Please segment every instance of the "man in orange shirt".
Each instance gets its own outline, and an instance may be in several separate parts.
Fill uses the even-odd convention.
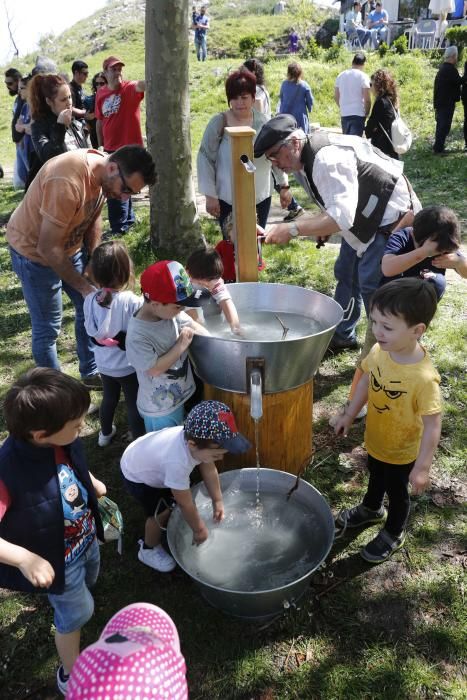
[[[142,146],[128,146],[118,150],[111,156],[91,150],[83,149],[62,154],[46,162],[30,186],[23,200],[8,222],[6,235],[10,248],[13,269],[21,281],[23,295],[29,310],[32,327],[32,353],[37,366],[60,369],[56,347],[56,340],[60,331],[62,315],[62,289],[66,292],[75,307],[75,331],[80,374],[87,385],[93,387],[99,383],[92,345],[84,329],[83,298],[94,289],[85,274],[88,259],[101,239],[101,210],[106,196],[125,201],[145,185],[154,183],[156,178],[154,163],[149,153]]]

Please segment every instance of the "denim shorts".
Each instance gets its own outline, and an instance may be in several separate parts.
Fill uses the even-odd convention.
[[[146,432],[151,432],[160,430],[165,428],[183,425],[185,416],[185,411],[184,404],[180,404],[172,413],[160,417],[148,416],[140,414],[144,421]]]
[[[94,610],[94,600],[89,590],[96,582],[98,577],[100,564],[100,555],[98,542],[96,537],[88,548],[76,561],[65,567],[65,587],[62,594],[49,594],[48,599],[54,609],[54,623],[57,630],[60,634],[67,634],[79,630],[92,617]]]

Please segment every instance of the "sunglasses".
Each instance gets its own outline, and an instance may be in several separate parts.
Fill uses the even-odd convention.
[[[139,194],[139,190],[138,192],[133,191],[128,185],[120,167],[117,162],[118,173],[119,171],[119,176],[122,182],[121,194],[135,195]]]

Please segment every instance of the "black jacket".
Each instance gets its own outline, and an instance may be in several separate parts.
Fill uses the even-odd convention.
[[[365,135],[371,141],[372,145],[378,148],[384,153],[395,159],[399,159],[399,155],[394,150],[391,142],[386,133],[391,137],[391,126],[395,117],[395,112],[389,97],[383,96],[379,96],[375,101],[365,127]]]
[[[11,126],[12,135],[12,139],[14,143],[19,143],[22,139],[24,135],[23,133],[17,131],[15,127],[16,123],[20,116],[22,108],[24,104],[24,100],[18,95],[15,100],[14,105],[13,116]]]
[[[444,62],[440,67],[435,78],[433,104],[435,109],[446,107],[452,105],[460,100],[460,91],[462,80],[456,67],[450,63]]]
[[[34,151],[30,158],[30,165],[27,179],[25,185],[26,192],[44,162],[69,150],[67,143],[66,136],[75,142],[77,148],[88,148],[89,146],[80,121],[73,119],[67,130],[63,124],[58,124],[56,115],[50,112],[47,116],[32,122],[31,127],[31,135]]]
[[[88,144],[84,135],[81,123],[74,118],[67,129],[63,124],[58,123],[56,115],[51,112],[44,117],[32,122],[31,131],[31,136],[34,149],[41,163],[43,163],[55,156],[68,151],[66,140],[67,131],[69,137],[75,142],[77,148],[87,148]]]

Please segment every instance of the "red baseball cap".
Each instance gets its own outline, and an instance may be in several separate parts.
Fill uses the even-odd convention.
[[[185,269],[178,261],[166,261],[156,262],[144,270],[140,278],[142,292],[145,298],[150,301],[154,301],[169,304],[176,304],[191,307],[196,307],[200,306],[202,296],[202,290],[198,290],[194,291],[188,275]]]
[[[110,56],[104,60],[103,63],[103,70],[106,70],[118,64],[125,66],[125,63],[120,59],[114,56]]]

